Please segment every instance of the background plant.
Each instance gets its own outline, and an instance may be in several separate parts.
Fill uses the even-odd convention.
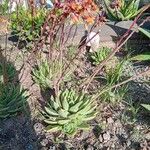
[[[57,96],[55,100],[53,96],[45,108],[45,110],[43,113],[44,117],[45,117],[44,121],[48,124],[50,124],[45,128],[50,132],[52,132],[61,131],[66,134],[71,135],[75,135],[78,130],[87,129],[91,128],[90,127],[87,123],[87,121],[91,120],[96,117],[96,112],[95,110],[96,106],[92,100],[92,98],[82,93],[77,93],[73,90],[69,90],[67,89],[58,95]]]
[[[105,75],[106,85],[104,85],[108,88],[118,83],[123,80],[123,76],[124,66],[125,61],[121,61],[123,62],[118,62],[118,64],[117,64],[112,68],[110,68],[110,69],[106,71]],[[128,90],[128,89],[127,85],[122,85],[124,86],[117,87],[113,89],[111,89],[105,92],[101,95],[101,100],[102,100],[114,103],[115,105],[115,103],[120,101],[123,100],[124,97]]]
[[[44,9],[36,9],[36,12],[34,16],[33,17],[32,10],[23,8],[24,7],[19,7],[18,10],[17,10],[11,14],[11,28],[14,33],[19,36],[21,40],[28,40],[30,41],[34,39],[39,37],[42,25],[43,25],[46,15],[46,10]]]
[[[118,20],[116,21],[126,20],[130,20],[136,17],[142,10],[142,7],[140,10],[139,7],[140,0],[127,0],[129,1],[123,0],[116,0],[112,2],[108,0],[104,0],[105,7],[107,12],[108,17],[112,20]]]
[[[9,5],[9,0],[3,0],[0,5],[0,15],[6,15],[8,12],[9,8],[8,3]]]

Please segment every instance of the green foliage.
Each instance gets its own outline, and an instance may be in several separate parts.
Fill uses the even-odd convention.
[[[44,9],[36,9],[36,13],[35,16],[33,16],[31,10],[26,10],[23,8],[19,7],[18,10],[17,10],[11,14],[11,28],[13,32],[19,36],[21,40],[28,40],[30,41],[34,39],[35,38],[39,37],[42,25],[43,25],[46,15],[46,10]]]
[[[42,61],[32,72],[33,74],[32,76],[34,81],[43,89],[45,89],[49,87],[52,88],[53,84],[54,76],[55,78],[58,74],[58,72],[60,68],[59,63],[58,64],[56,63],[50,63],[46,60]]]
[[[123,76],[124,72],[124,65],[125,61],[124,61],[117,63],[115,67],[111,68],[110,69],[106,71],[105,77],[106,81],[106,89],[109,89],[107,90],[102,95],[101,93],[101,98],[102,100],[110,102],[115,103],[122,100],[127,92],[128,90],[128,89],[127,85],[124,85],[120,87],[118,87],[111,89],[111,87],[117,84],[121,81],[122,81]],[[104,89],[105,91],[105,88]]]
[[[0,15],[6,15],[9,8],[8,4],[9,2],[9,0],[3,0],[2,3],[1,5],[0,3]]]
[[[139,27],[138,26],[139,31],[143,33],[143,34],[149,38],[150,38],[150,30]]]
[[[52,132],[61,131],[66,134],[71,135],[75,135],[78,130],[90,129],[89,128],[89,124],[88,126],[87,121],[91,120],[96,117],[97,112],[95,111],[96,107],[96,106],[90,97],[82,93],[77,94],[74,90],[70,90],[66,89],[66,90],[60,93],[54,100],[53,96],[45,108],[44,112],[43,113],[45,119],[43,120],[48,124],[49,124],[46,129],[47,131]]]
[[[143,54],[132,57],[130,60],[141,61],[145,61],[150,60],[150,53],[145,53],[147,54]]]
[[[4,64],[0,63],[0,82],[3,83],[4,83],[4,76],[7,76],[8,82],[12,82],[16,74],[16,71],[14,67],[11,63],[6,63],[5,67],[4,69]]]
[[[10,84],[5,85],[1,84],[0,87],[0,116],[1,120],[3,118],[10,117],[16,115],[17,115],[17,113],[24,109],[26,102],[26,101],[28,97],[26,92],[27,91],[23,89],[18,86],[8,83]]]
[[[149,61],[150,59],[150,53],[146,53],[142,54],[135,56],[131,58],[130,59],[130,60],[137,61]],[[143,34],[149,38],[150,38],[150,30],[139,27],[138,26],[139,31],[143,33]]]
[[[49,62],[46,60],[42,61],[37,67],[37,68],[34,69],[32,73],[33,73],[32,78],[33,76],[33,79],[42,89],[51,88],[53,87],[53,84],[54,80],[58,78],[59,77],[59,73],[61,69],[62,71],[63,65],[58,61]],[[72,71],[70,68],[69,72],[66,73],[63,81],[65,82],[71,79],[71,72],[72,74],[71,70]]]
[[[109,68],[111,69],[107,70],[106,74],[105,78],[106,76],[107,85],[114,85],[114,84],[119,82],[122,76],[123,70],[123,65],[124,61],[120,62],[122,63],[115,64],[117,65],[113,68]]]
[[[118,21],[127,20],[133,19],[135,17],[141,12],[142,8],[140,10],[139,7],[140,0],[127,0],[129,1],[123,0],[119,0],[118,3],[116,2],[117,3],[112,5],[115,5],[111,7],[112,3],[110,3],[112,2],[108,0],[104,0],[105,7],[107,12],[108,17],[112,20]]]
[[[142,106],[149,111],[150,111],[150,104],[141,104],[141,106]]]
[[[118,87],[120,88],[115,88],[107,91],[102,94],[101,94],[100,98],[104,101],[111,102],[112,104],[116,104],[118,102],[122,101],[125,96],[126,92],[127,94],[128,88],[125,84],[124,86]]]
[[[99,62],[101,62],[110,54],[111,50],[112,49],[107,47],[103,47],[98,50],[98,51],[91,53],[91,56],[90,56],[94,65],[97,65],[101,63]]]

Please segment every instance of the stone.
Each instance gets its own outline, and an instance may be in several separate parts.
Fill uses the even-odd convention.
[[[43,139],[40,143],[41,143],[41,145],[45,147],[48,143],[48,140],[47,139]]]
[[[107,132],[103,134],[103,137],[104,141],[109,141],[111,137],[109,133]]]
[[[112,118],[110,116],[107,120],[108,124],[112,124],[114,122]]]
[[[99,33],[94,32],[90,32],[87,36],[86,43],[87,41],[87,45],[86,46],[90,47],[89,53],[90,52],[92,52],[97,51],[100,46],[100,38]]]

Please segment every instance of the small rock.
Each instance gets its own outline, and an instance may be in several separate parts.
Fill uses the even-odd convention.
[[[85,139],[89,137],[90,135],[90,133],[85,131],[84,131],[81,136],[81,139]]]
[[[107,120],[108,124],[112,124],[114,122],[112,118],[110,116]]]
[[[89,145],[86,150],[94,150],[93,146]]]
[[[38,134],[42,132],[41,131],[43,130],[43,125],[40,123],[35,123],[34,125],[34,129]]]
[[[102,135],[99,136],[99,140],[102,144],[103,140]]]
[[[103,136],[104,141],[109,141],[111,137],[109,133],[107,132],[108,133],[104,133]]]
[[[34,149],[33,145],[29,144],[28,144],[25,149],[26,150],[34,150]]]
[[[45,147],[48,143],[48,140],[47,139],[43,139],[40,143],[41,143],[41,145]]]
[[[131,144],[131,141],[129,139],[127,142],[127,143],[128,148]]]
[[[150,140],[150,132],[146,134],[145,137],[147,140]]]

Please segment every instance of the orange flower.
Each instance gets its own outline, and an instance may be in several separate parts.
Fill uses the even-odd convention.
[[[83,18],[86,22],[88,24],[93,24],[94,22],[94,20],[95,18],[91,16],[84,16]]]

